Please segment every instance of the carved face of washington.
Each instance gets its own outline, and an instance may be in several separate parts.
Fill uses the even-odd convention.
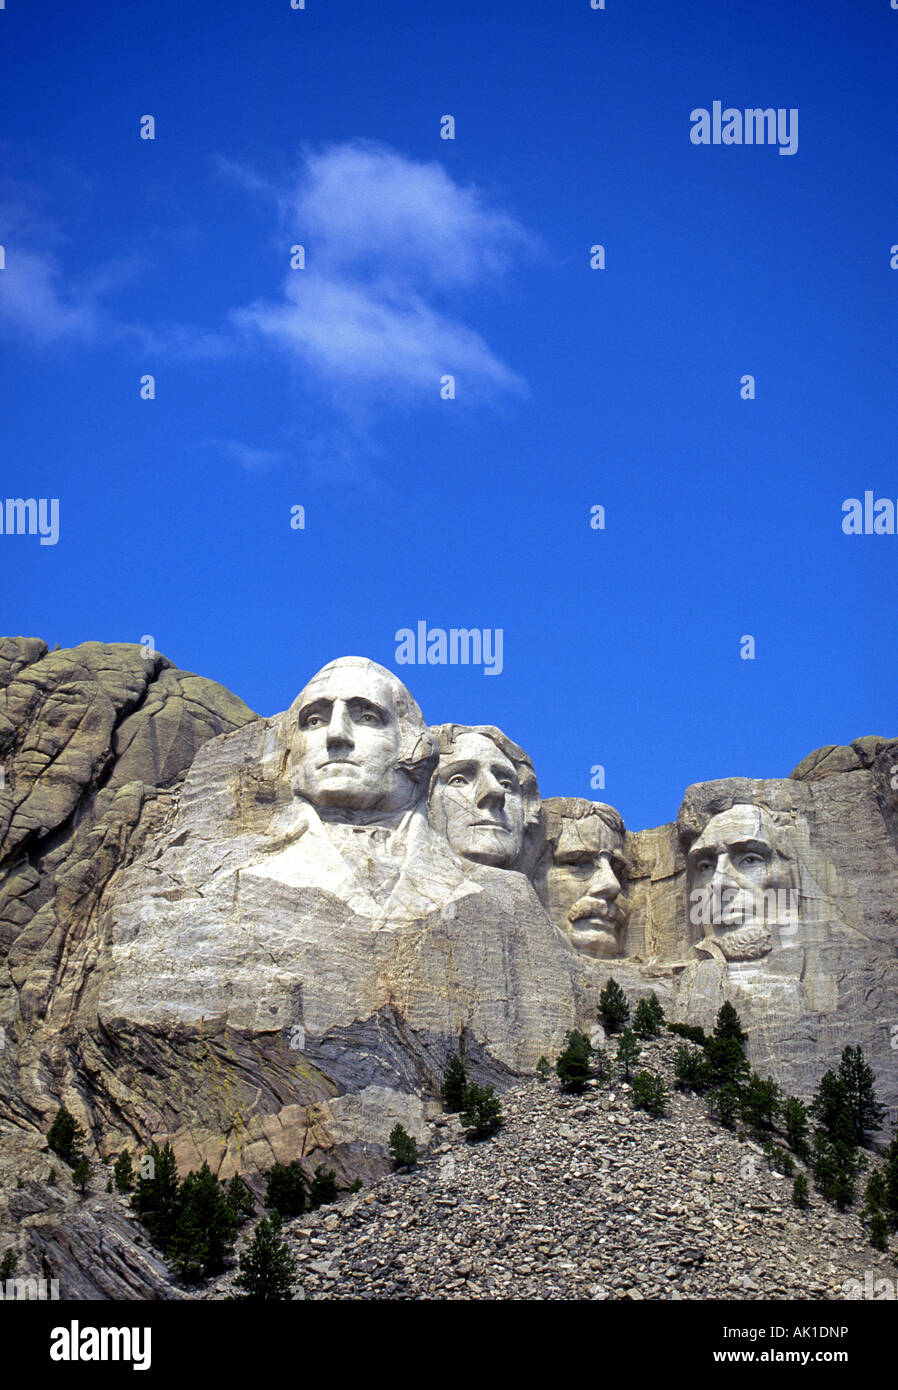
[[[546,803],[547,841],[546,881],[551,913],[556,923],[568,936],[577,951],[602,959],[618,958],[622,951],[622,934],[627,921],[626,880],[626,861],[624,855],[624,825],[618,813],[610,806],[572,799]]]
[[[388,670],[368,660],[349,657],[331,663],[314,676],[296,700],[291,711],[296,723],[292,746],[292,783],[294,790],[318,807],[338,807],[353,811],[398,811],[410,805],[419,796],[421,777],[432,767],[435,754],[419,709],[405,687]]]
[[[429,796],[430,822],[444,834],[455,852],[464,858],[500,867],[511,867],[520,856],[523,844],[525,813],[523,791],[514,763],[491,738],[478,732],[461,732],[449,751],[441,755]]]
[[[782,924],[795,920],[796,907],[792,866],[772,819],[761,806],[738,804],[712,817],[689,851],[687,863],[691,922],[704,926],[718,941],[728,959],[736,960],[757,958],[767,953],[773,945],[768,923],[776,920]]]

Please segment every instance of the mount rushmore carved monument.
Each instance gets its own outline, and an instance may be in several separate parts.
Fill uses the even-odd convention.
[[[494,726],[428,725],[411,694],[395,675],[368,659],[341,657],[314,674],[286,713],[260,719],[228,691],[136,646],[92,643],[52,653],[37,639],[0,640],[0,1128],[36,1143],[61,1103],[83,1124],[100,1154],[169,1139],[183,1168],[208,1160],[220,1176],[326,1155],[344,1179],[381,1170],[389,1131],[398,1120],[424,1141],[447,1060],[459,1049],[476,1079],[501,1084],[557,1054],[570,1027],[595,1028],[598,993],[612,972],[634,1000],[655,990],[670,1017],[710,1026],[723,999],[733,1000],[749,1032],[751,1064],[805,1098],[848,1043],[862,1045],[887,1105],[898,1105],[898,740],[873,737],[812,753],[785,780],[731,778],[688,788],[674,823],[632,833],[613,807],[576,798],[540,798],[536,772],[525,751]]]

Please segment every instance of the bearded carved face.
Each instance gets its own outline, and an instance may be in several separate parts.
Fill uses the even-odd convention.
[[[525,813],[521,784],[514,764],[489,737],[476,733],[460,734],[450,751],[440,757],[429,795],[429,816],[434,827],[442,832],[459,857],[499,867],[511,867],[521,855],[524,835]]]
[[[791,863],[777,850],[773,822],[761,808],[743,803],[712,817],[688,853],[687,870],[691,924],[700,926],[717,941],[728,960],[755,959],[767,954],[773,946],[769,923],[790,924],[796,920],[797,904]]]
[[[558,926],[565,930],[576,950],[599,959],[612,959],[622,955],[624,930],[627,919],[627,905],[624,890],[626,879],[623,839],[596,814],[580,818],[562,817],[559,837],[551,844],[546,876],[551,915]]]

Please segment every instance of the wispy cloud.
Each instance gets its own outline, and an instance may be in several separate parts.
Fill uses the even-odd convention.
[[[284,349],[334,387],[424,388],[433,391],[446,372],[476,390],[521,388],[521,377],[492,350],[470,319],[477,306],[472,292],[495,282],[520,259],[537,251],[537,241],[509,213],[490,207],[477,189],[460,187],[439,164],[416,162],[391,149],[358,140],[307,155],[295,187],[278,198],[283,231],[306,248],[306,269],[287,272],[279,300],[255,302],[232,313],[233,321]],[[270,184],[230,165],[246,190],[270,197]]]

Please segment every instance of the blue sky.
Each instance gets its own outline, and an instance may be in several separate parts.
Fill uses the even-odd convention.
[[[898,279],[888,252],[898,241],[898,15],[885,0],[665,4],[454,0],[454,4],[283,0],[162,0],[150,7],[10,0],[0,14],[0,244],[2,495],[60,498],[59,543],[0,536],[0,630],[55,642],[138,641],[146,634],[178,665],[221,681],[264,715],[285,708],[311,673],[337,654],[364,654],[400,671],[431,722],[496,723],[532,754],[543,792],[610,800],[634,829],[672,819],[687,783],[727,775],[784,776],[810,749],[872,733],[895,735],[897,535],[844,536],[842,499],[897,496],[895,382]],[[431,627],[502,628],[505,667],[395,666],[396,631],[424,619]],[[798,149],[691,144],[690,111],[723,106],[799,109]],[[756,376],[756,400],[739,399],[742,374]],[[289,268],[291,245],[305,245],[306,269]],[[591,245],[605,245],[606,269],[590,269]],[[590,790],[590,768],[605,767],[605,792]],[[139,399],[143,374],[155,376],[156,399]],[[456,399],[440,399],[444,373],[456,376]],[[756,659],[739,659],[742,635],[755,637]],[[144,114],[155,116],[156,139],[138,138]],[[439,138],[443,115],[455,116],[455,140]],[[595,504],[606,508],[605,530],[589,526]],[[305,530],[290,529],[295,505],[305,507]]]

